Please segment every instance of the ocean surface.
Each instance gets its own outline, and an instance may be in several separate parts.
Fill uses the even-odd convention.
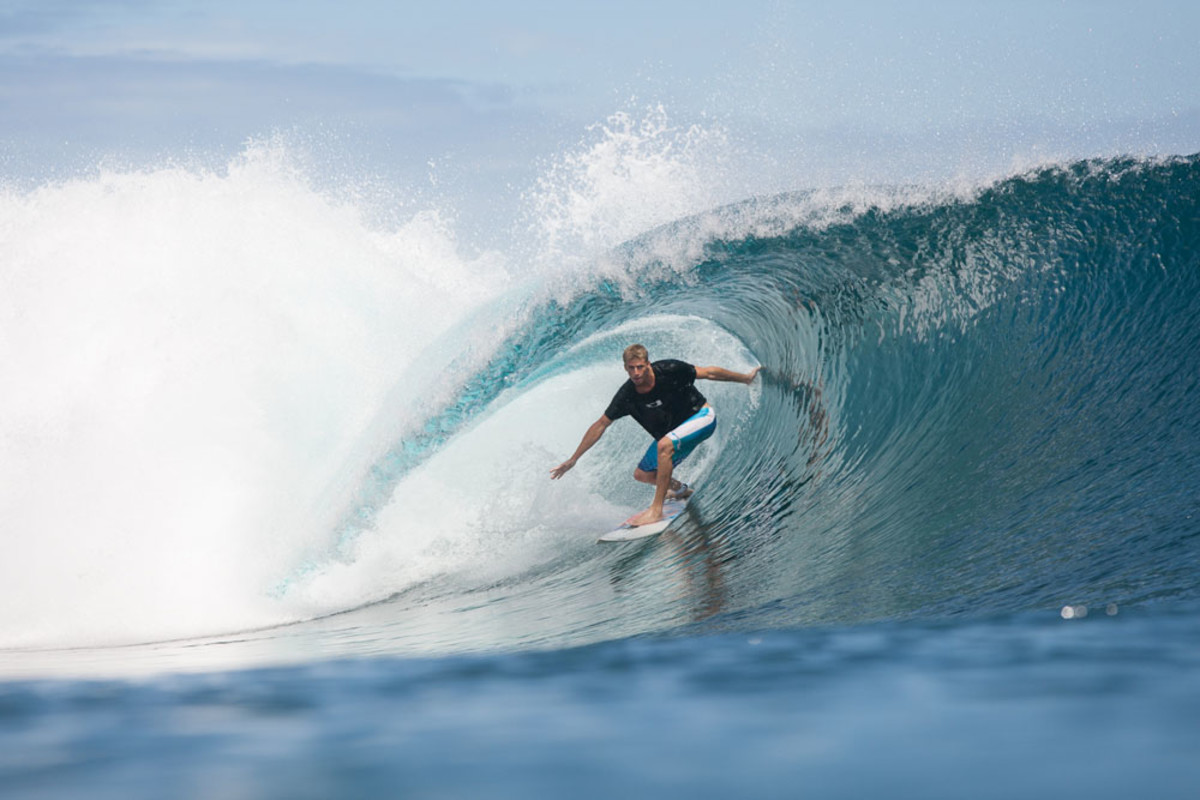
[[[611,797],[1195,798],[1200,782],[1200,156],[1060,162],[969,185],[850,187],[714,202],[688,188],[687,162],[629,164],[642,205],[587,178],[609,154],[602,144],[562,160],[533,193],[511,248],[469,248],[437,209],[382,215],[360,196],[318,185],[274,146],[253,146],[225,167],[132,169],[0,191],[0,363],[7,387],[0,400],[0,793],[7,797]],[[548,480],[623,380],[620,350],[636,340],[662,358],[764,371],[754,385],[704,384],[720,427],[677,472],[698,490],[682,523],[649,541],[599,546],[595,537],[649,501],[630,476],[646,437],[631,421],[616,424],[562,481]]]

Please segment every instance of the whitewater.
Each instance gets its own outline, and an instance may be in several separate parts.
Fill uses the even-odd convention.
[[[3,360],[8,391],[4,406],[3,526],[12,544],[2,577],[11,593],[0,620],[4,645],[57,647],[157,640],[280,624],[325,615],[386,597],[454,564],[412,565],[433,542],[403,541],[433,536],[455,548],[483,538],[471,530],[503,492],[498,474],[539,474],[531,448],[551,432],[525,418],[514,423],[514,441],[490,440],[466,495],[451,482],[431,494],[415,482],[373,488],[373,474],[395,449],[438,449],[422,432],[499,358],[495,342],[517,332],[534,304],[564,293],[563,285],[604,268],[586,260],[631,236],[648,220],[667,222],[696,205],[695,131],[673,132],[660,119],[638,123],[619,116],[598,143],[555,164],[527,203],[537,225],[511,256],[491,250],[464,252],[446,212],[425,207],[390,228],[376,223],[382,211],[344,198],[355,189],[318,190],[279,140],[252,145],[222,171],[181,167],[113,172],[4,194],[5,330]],[[371,522],[377,557],[349,557],[347,522],[370,491],[419,492],[388,502],[398,519]],[[359,573],[284,590],[302,571],[342,571],[348,557]],[[642,176],[631,184],[608,177],[614,160]],[[509,532],[529,523],[527,516],[509,521]],[[505,549],[498,538],[485,551]]]
[[[718,130],[674,126],[659,112],[641,120],[619,114],[544,169],[501,234],[470,242],[449,207],[379,196],[308,171],[286,140],[252,143],[226,165],[120,169],[0,191],[0,537],[0,740],[16,741],[63,718],[68,743],[149,713],[162,744],[124,742],[160,765],[117,787],[139,795],[170,770],[196,778],[231,770],[267,793],[317,797],[346,787],[335,775],[370,724],[405,755],[351,783],[432,791],[455,767],[452,743],[474,743],[481,761],[458,788],[487,786],[517,752],[554,754],[563,768],[523,771],[510,791],[562,791],[599,766],[585,754],[629,735],[742,758],[767,791],[808,776],[834,797],[883,788],[856,767],[869,749],[882,776],[908,775],[906,740],[937,744],[929,763],[952,795],[1003,796],[977,783],[989,748],[1026,769],[1007,789],[1053,786],[1054,769],[1098,797],[1134,788],[1172,797],[1194,777],[1196,680],[1200,554],[1200,332],[1200,156],[1050,162],[981,181],[754,193],[728,174],[729,144]],[[547,479],[622,381],[620,350],[637,340],[658,356],[764,372],[754,387],[712,385],[721,425],[680,474],[699,489],[683,524],[652,541],[601,548],[594,537],[648,501],[630,475],[645,438],[635,425],[615,426],[562,482]],[[686,786],[707,797],[746,786],[700,758],[687,769],[639,772],[636,786]],[[192,716],[195,707],[245,711],[258,724],[283,714],[311,732],[299,741]],[[312,761],[281,783],[266,783],[272,760],[230,755],[257,742]],[[1038,757],[1063,740],[1111,757],[1100,766],[1072,751],[1056,761]],[[214,743],[189,751],[188,725],[210,726]],[[41,785],[15,761],[4,768],[17,786]],[[1087,714],[1135,737],[1104,739]],[[583,797],[626,787],[611,773]],[[504,717],[513,741],[497,737],[487,715]],[[791,755],[768,759],[755,748],[770,743]]]

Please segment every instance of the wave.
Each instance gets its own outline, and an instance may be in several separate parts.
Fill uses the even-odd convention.
[[[205,300],[172,307],[152,258],[141,265],[137,315],[161,308],[162,325],[130,332],[119,321],[130,309],[114,306],[108,334],[138,357],[116,366],[44,349],[92,299],[119,300],[94,283],[70,286],[77,299],[36,333],[41,360],[19,375],[40,388],[5,434],[23,458],[6,460],[4,518],[10,541],[42,539],[4,580],[34,600],[5,622],[8,643],[77,642],[94,628],[110,640],[159,638],[312,619],[363,653],[382,638],[397,649],[550,646],[687,626],[754,627],[1001,612],[1074,603],[1136,603],[1196,595],[1197,347],[1200,159],[1098,160],[1050,167],[967,190],[853,189],[758,198],[675,219],[621,244],[571,240],[557,216],[552,239],[586,253],[560,274],[541,263],[530,275],[492,254],[464,258],[436,218],[424,217],[386,238],[274,173],[264,199],[311,211],[277,239],[256,228],[239,243],[267,250],[298,239],[293,263],[324,288],[289,298],[269,288],[229,300],[239,277],[211,273],[223,250],[174,262],[165,274]],[[643,440],[635,425],[616,426],[563,482],[546,480],[621,381],[619,351],[636,338],[655,356],[765,370],[753,389],[715,384],[708,393],[722,418],[718,434],[686,462],[687,479],[701,488],[679,533],[634,548],[598,550],[593,536],[647,500],[629,477]],[[193,418],[250,420],[239,428],[190,427],[135,402],[165,373],[208,411]],[[32,585],[46,575],[77,575],[90,590],[134,573],[117,598],[64,625],[80,594],[66,588],[59,603]],[[44,410],[30,410],[65,386],[38,368],[77,359],[78,373],[46,434]],[[256,205],[239,197],[234,218],[199,226],[197,241],[251,224]],[[206,385],[188,383],[190,345],[215,335],[222,346],[200,348]],[[89,190],[123,195],[121,183],[61,188],[57,204]],[[79,398],[105,372],[104,415]],[[145,185],[193,177],[153,173],[132,196],[149,207]],[[239,183],[213,180],[215,215]],[[136,606],[136,631],[121,628],[115,609]],[[260,358],[238,365],[238,343],[249,341]],[[216,319],[178,319],[197,308],[212,309]],[[332,243],[314,251],[303,227]],[[696,195],[669,215],[712,199]],[[363,302],[377,314],[363,325]]]
[[[425,617],[440,598],[482,595],[504,634],[480,633],[483,623],[440,612],[424,624],[452,641],[498,645],[624,635],[705,619],[715,625],[770,626],[1006,612],[1074,603],[1138,603],[1195,595],[1195,472],[1200,416],[1195,396],[1198,292],[1197,158],[1156,161],[1090,161],[1039,170],[956,196],[913,193],[789,195],[727,207],[664,227],[617,250],[600,280],[569,297],[539,301],[462,394],[418,437],[420,458],[395,458],[383,472],[396,494],[364,512],[370,531],[309,588],[349,587],[341,600],[392,600],[384,615]],[[596,531],[646,500],[628,477],[642,441],[633,426],[587,455],[568,486],[547,485],[544,471],[569,451],[621,379],[618,353],[636,339],[656,354],[737,367],[764,364],[764,380],[755,391],[716,386],[711,398],[723,416],[721,433],[687,472],[701,487],[695,512],[674,541],[644,564],[599,559],[590,543]],[[642,588],[614,607],[612,585],[642,582]],[[666,574],[681,580],[681,591],[658,597]],[[562,619],[523,618],[542,602]]]

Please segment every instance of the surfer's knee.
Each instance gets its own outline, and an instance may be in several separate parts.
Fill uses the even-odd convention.
[[[668,436],[664,436],[658,443],[659,464],[668,463],[674,454],[675,448],[673,440]]]

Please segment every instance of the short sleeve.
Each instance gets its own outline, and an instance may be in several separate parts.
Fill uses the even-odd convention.
[[[622,417],[627,416],[630,412],[628,401],[625,397],[625,387],[623,386],[613,397],[604,414],[610,421],[614,421]]]

